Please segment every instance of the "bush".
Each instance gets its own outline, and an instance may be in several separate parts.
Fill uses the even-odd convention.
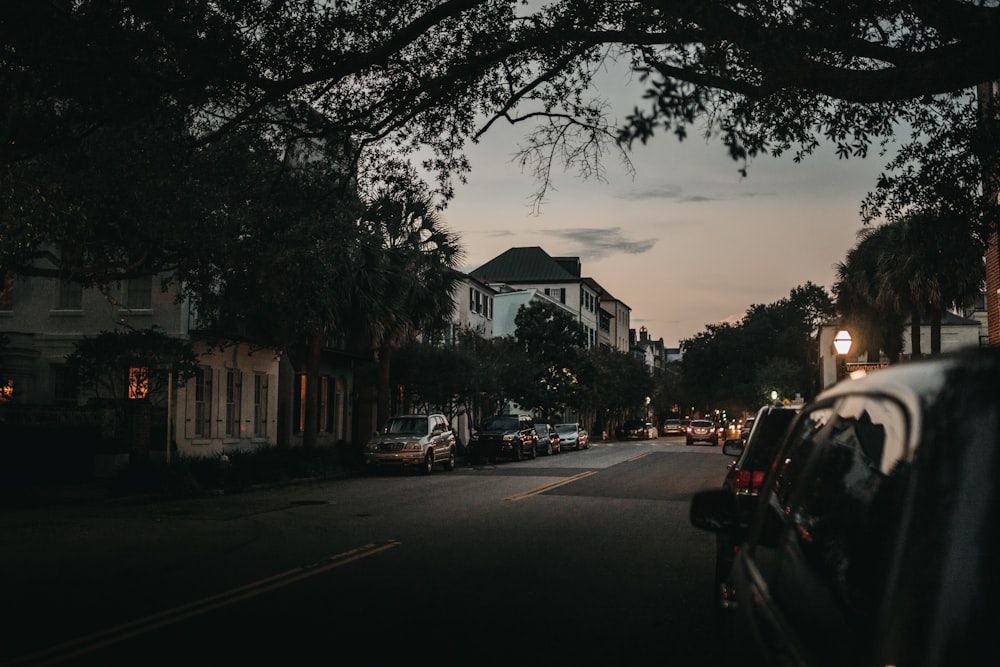
[[[147,494],[175,497],[189,497],[211,491],[237,491],[256,485],[332,474],[347,469],[342,450],[334,447],[268,447],[256,450],[240,450],[215,457],[181,457],[169,462],[130,463],[111,479],[111,490],[114,495],[128,495]]]

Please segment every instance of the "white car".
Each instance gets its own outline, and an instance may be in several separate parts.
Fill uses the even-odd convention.
[[[564,449],[568,448],[577,450],[581,449],[585,449],[589,447],[589,433],[578,423],[564,423],[553,426],[560,437],[560,447]]]

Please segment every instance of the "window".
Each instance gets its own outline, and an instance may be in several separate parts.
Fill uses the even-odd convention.
[[[194,407],[194,434],[198,437],[211,437],[212,389],[212,369],[207,367],[199,367],[194,378],[194,392],[195,396]]]
[[[78,386],[78,381],[75,373],[68,365],[62,364],[52,366],[53,390],[53,397],[56,402],[61,403],[73,403],[77,400]]]
[[[306,375],[300,373],[296,378],[296,382],[295,386],[297,390],[294,394],[294,402],[293,413],[295,417],[294,430],[297,433],[303,433],[305,428],[306,388]]]
[[[260,373],[254,373],[253,400],[253,435],[260,437],[267,437],[267,432],[268,385],[268,378],[266,374]]]
[[[144,367],[132,367],[129,369],[128,388],[128,398],[134,400],[142,399],[147,397],[149,389],[148,369]]]
[[[318,432],[324,432],[329,430],[329,377],[322,375],[319,379],[319,389],[317,398],[318,402]]]
[[[13,308],[14,284],[14,279],[13,274],[5,271],[0,271],[0,311],[11,311]]]
[[[829,600],[864,617],[873,613],[878,602],[872,595],[886,575],[886,555],[891,552],[896,529],[900,525],[905,479],[908,474],[905,414],[897,404],[884,398],[855,396],[842,399],[834,409],[822,408],[809,412],[798,422],[787,447],[778,457],[775,488],[783,513],[787,517],[789,548],[781,549],[790,566],[801,570],[800,580],[824,588]]]
[[[60,281],[56,307],[57,310],[82,310],[82,295],[83,291],[82,284],[66,281]]]
[[[226,374],[225,397],[225,437],[234,438],[240,437],[241,433],[241,372],[237,369],[227,369]]]
[[[127,309],[134,310],[147,310],[151,309],[152,288],[152,276],[142,276],[144,277],[133,278],[128,280],[125,285],[124,305]]]

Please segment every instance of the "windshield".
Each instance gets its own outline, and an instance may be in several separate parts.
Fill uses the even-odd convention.
[[[560,433],[570,433],[574,432],[578,430],[578,424],[557,424],[555,427],[556,431]]]
[[[482,430],[510,431],[514,431],[518,429],[518,421],[516,417],[504,416],[500,417],[494,417],[486,420],[482,425]]]
[[[389,434],[425,435],[428,431],[428,423],[426,417],[400,417],[389,419],[382,433]]]

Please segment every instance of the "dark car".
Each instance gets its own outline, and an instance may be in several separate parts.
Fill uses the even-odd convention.
[[[798,411],[798,407],[764,406],[757,413],[755,419],[756,426],[745,443],[736,438],[724,441],[723,454],[738,456],[729,466],[723,482],[723,488],[733,494],[740,507],[741,523],[731,531],[717,533],[717,552],[715,573],[715,589],[719,594],[719,605],[727,609],[732,603],[734,596],[729,575],[735,555],[745,538],[747,525],[754,509],[761,485],[787,430]]]
[[[709,420],[701,420],[695,419],[691,420],[686,430],[686,445],[690,446],[696,443],[703,442],[715,446],[719,444],[719,437],[717,428],[713,422]]]
[[[532,416],[519,414],[504,414],[488,418],[480,424],[470,438],[470,450],[473,461],[488,460],[493,462],[504,456],[518,462],[523,458],[535,458],[538,437]]]
[[[928,667],[995,662],[1000,584],[995,560],[1000,542],[997,519],[1000,514],[1000,348],[908,362],[869,373],[863,380],[842,380],[801,410],[782,442],[762,486],[745,541],[732,567],[740,629],[745,629],[772,663],[803,665],[913,665]],[[715,532],[739,525],[739,510],[732,493],[719,489],[696,493],[691,504],[692,525]]]
[[[561,453],[561,440],[558,433],[552,425],[547,423],[536,423],[535,426],[538,437],[537,446],[536,450],[538,454],[547,455],[552,455]]]
[[[650,439],[656,435],[651,432],[652,424],[642,420],[626,420],[618,431],[618,439],[622,440],[631,439],[636,439],[641,440]]]

